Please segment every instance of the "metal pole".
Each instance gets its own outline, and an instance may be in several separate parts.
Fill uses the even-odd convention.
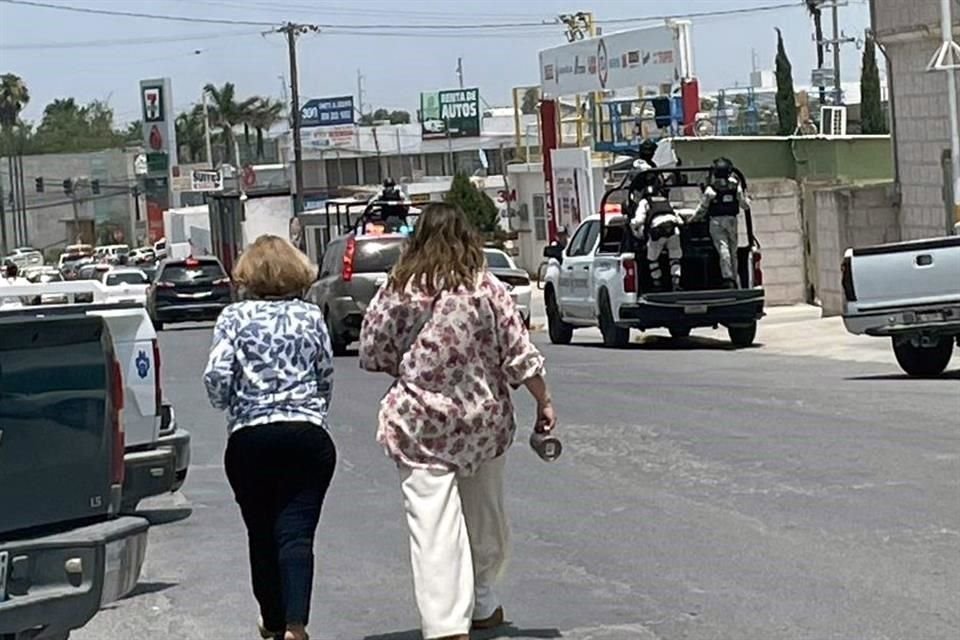
[[[464,85],[463,74],[462,58],[458,56],[457,67],[457,72],[459,84],[459,88],[463,89]]]
[[[204,122],[205,149],[207,162],[212,169],[215,167],[212,152],[211,136],[209,122],[209,114],[208,110],[207,93],[205,88],[202,93],[202,105]]]
[[[841,43],[839,29],[838,6],[838,2],[835,1],[832,6],[833,49],[835,89],[834,105],[840,105],[842,101],[842,93],[840,71],[840,49]]]
[[[948,108],[951,131],[951,161],[953,184],[953,193],[954,221],[955,225],[960,225],[960,117],[957,96],[956,60],[946,55],[945,60],[948,64],[945,70],[947,75]],[[943,45],[945,53],[954,48],[952,32],[952,21],[951,0],[941,0],[941,26]]]
[[[23,149],[18,149],[18,159],[21,202],[21,220],[20,224],[21,228],[21,240],[22,246],[29,246],[29,232],[28,227],[27,204],[23,164]],[[21,139],[21,145],[23,144]]]
[[[7,255],[8,249],[7,229],[3,187],[2,180],[0,180],[0,255]]]
[[[288,42],[289,62],[290,68],[292,132],[294,156],[295,187],[296,191],[294,199],[294,217],[298,216],[303,210],[303,197],[304,193],[303,178],[302,143],[300,138],[301,118],[299,99],[298,74],[296,45],[297,25],[287,24],[286,31]]]
[[[71,201],[73,212],[73,222],[74,242],[78,241],[82,242],[82,235],[80,230],[79,217],[79,205],[76,192],[78,185],[78,181],[74,178],[71,182]],[[72,244],[72,243],[68,235],[67,244]]]

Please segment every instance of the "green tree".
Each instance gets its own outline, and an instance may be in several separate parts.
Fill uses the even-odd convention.
[[[473,185],[468,176],[459,172],[453,179],[449,190],[445,197],[446,203],[460,208],[480,233],[490,234],[498,230],[498,211],[496,205],[490,197]]]
[[[202,106],[196,106],[190,111],[180,113],[175,120],[178,154],[184,154],[191,164],[207,160],[205,150],[205,129],[203,119]]]
[[[210,125],[221,129],[226,147],[225,156],[233,162],[234,166],[239,166],[240,159],[236,157],[235,148],[236,150],[234,128],[241,125],[249,125],[255,108],[261,99],[257,97],[247,98],[238,102],[234,83],[226,82],[221,89],[212,84],[207,84],[204,90],[211,99],[212,104],[209,108]]]
[[[882,106],[879,71],[877,63],[875,42],[871,37],[867,37],[862,58],[861,87],[861,129],[863,134],[885,134],[889,132]]]
[[[60,153],[93,151],[111,148],[123,147],[126,136],[126,132],[119,132],[114,129],[114,111],[104,102],[94,101],[86,105],[80,105],[72,98],[54,100],[45,107],[42,119],[31,142],[32,149],[39,153]]]
[[[257,159],[260,160],[264,157],[264,133],[269,131],[271,127],[284,120],[283,115],[286,107],[284,103],[272,100],[269,98],[260,98],[257,104],[254,106],[249,123],[256,131],[256,151]]]
[[[143,140],[143,123],[140,119],[129,123],[124,133],[126,144],[130,145],[141,144]]]
[[[20,114],[29,102],[30,98],[28,89],[22,78],[14,74],[9,73],[0,76],[0,127],[5,131],[9,131],[17,124]]]
[[[520,108],[522,114],[529,115],[537,113],[540,99],[540,90],[536,87],[530,87],[524,91]]]
[[[391,124],[409,124],[411,121],[411,116],[409,112],[402,110],[397,110],[391,111],[384,108],[379,108],[372,112],[361,115],[357,123],[362,126],[372,126],[377,122],[385,121]]]
[[[775,61],[775,71],[777,86],[775,99],[779,124],[779,134],[786,136],[793,135],[797,127],[797,113],[796,100],[792,75],[792,66],[785,50],[781,31],[777,27],[777,53]]]

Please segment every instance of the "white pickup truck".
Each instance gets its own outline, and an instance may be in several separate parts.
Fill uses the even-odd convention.
[[[18,299],[28,301],[51,296],[67,300],[66,304],[22,306],[22,314],[36,316],[41,310],[44,317],[75,314],[79,311],[104,318],[110,333],[116,357],[121,366],[124,389],[124,405],[123,416],[125,447],[125,471],[121,502],[123,511],[132,511],[142,499],[178,490],[184,484],[190,459],[190,433],[178,427],[173,406],[163,400],[160,349],[153,325],[144,307],[135,303],[118,303],[111,289],[98,281],[73,281],[3,286],[0,291],[4,300]],[[93,300],[89,303],[75,302],[78,295]],[[5,314],[17,313],[7,304]]]
[[[548,259],[543,281],[549,336],[554,344],[569,344],[576,328],[599,327],[606,347],[623,347],[628,343],[631,329],[667,328],[674,338],[687,337],[693,328],[725,326],[732,342],[738,347],[749,347],[755,339],[758,320],[763,317],[765,297],[759,250],[743,246],[738,250],[739,289],[724,289],[716,252],[706,222],[690,221],[694,211],[679,204],[674,209],[688,222],[681,227],[683,277],[681,291],[657,289],[651,278],[646,259],[646,241],[636,238],[629,227],[627,215],[603,213],[589,217],[579,225],[565,248],[548,245],[543,256]],[[690,180],[707,169],[687,168],[644,172],[648,174],[662,174],[677,182],[671,187],[674,197],[682,189],[693,189],[699,198],[699,182]],[[604,194],[600,211],[607,211],[627,181]],[[667,256],[661,256],[661,270],[669,274]]]
[[[911,376],[937,376],[946,369],[952,357],[955,344],[960,344],[960,237],[955,236],[849,249],[845,253],[842,268],[842,286],[845,300],[844,323],[849,333],[891,338],[895,355],[902,369]]]

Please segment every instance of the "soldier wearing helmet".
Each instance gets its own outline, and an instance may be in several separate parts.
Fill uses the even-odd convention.
[[[725,288],[738,289],[738,267],[737,263],[738,235],[738,216],[741,210],[745,213],[748,237],[751,245],[757,245],[753,230],[749,198],[743,185],[731,160],[721,157],[713,161],[709,182],[704,191],[695,219],[708,218],[711,238],[719,256],[720,266]]]

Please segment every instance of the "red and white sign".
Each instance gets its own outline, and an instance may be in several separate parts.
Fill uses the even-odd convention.
[[[144,87],[142,97],[143,102],[144,118],[145,122],[160,122],[164,120],[163,114],[162,91],[161,87],[157,86]]]
[[[344,126],[314,127],[301,130],[301,145],[304,153],[315,153],[335,149],[357,149],[357,127],[353,125],[342,125]]]
[[[566,45],[544,50],[539,53],[541,88],[544,94],[556,97],[610,90],[641,87],[655,87],[676,82],[680,77],[680,50],[678,30],[671,26],[659,26],[621,32],[578,41]]]
[[[241,181],[243,186],[248,189],[253,187],[256,185],[257,179],[256,172],[252,166],[247,165],[243,167]]]

